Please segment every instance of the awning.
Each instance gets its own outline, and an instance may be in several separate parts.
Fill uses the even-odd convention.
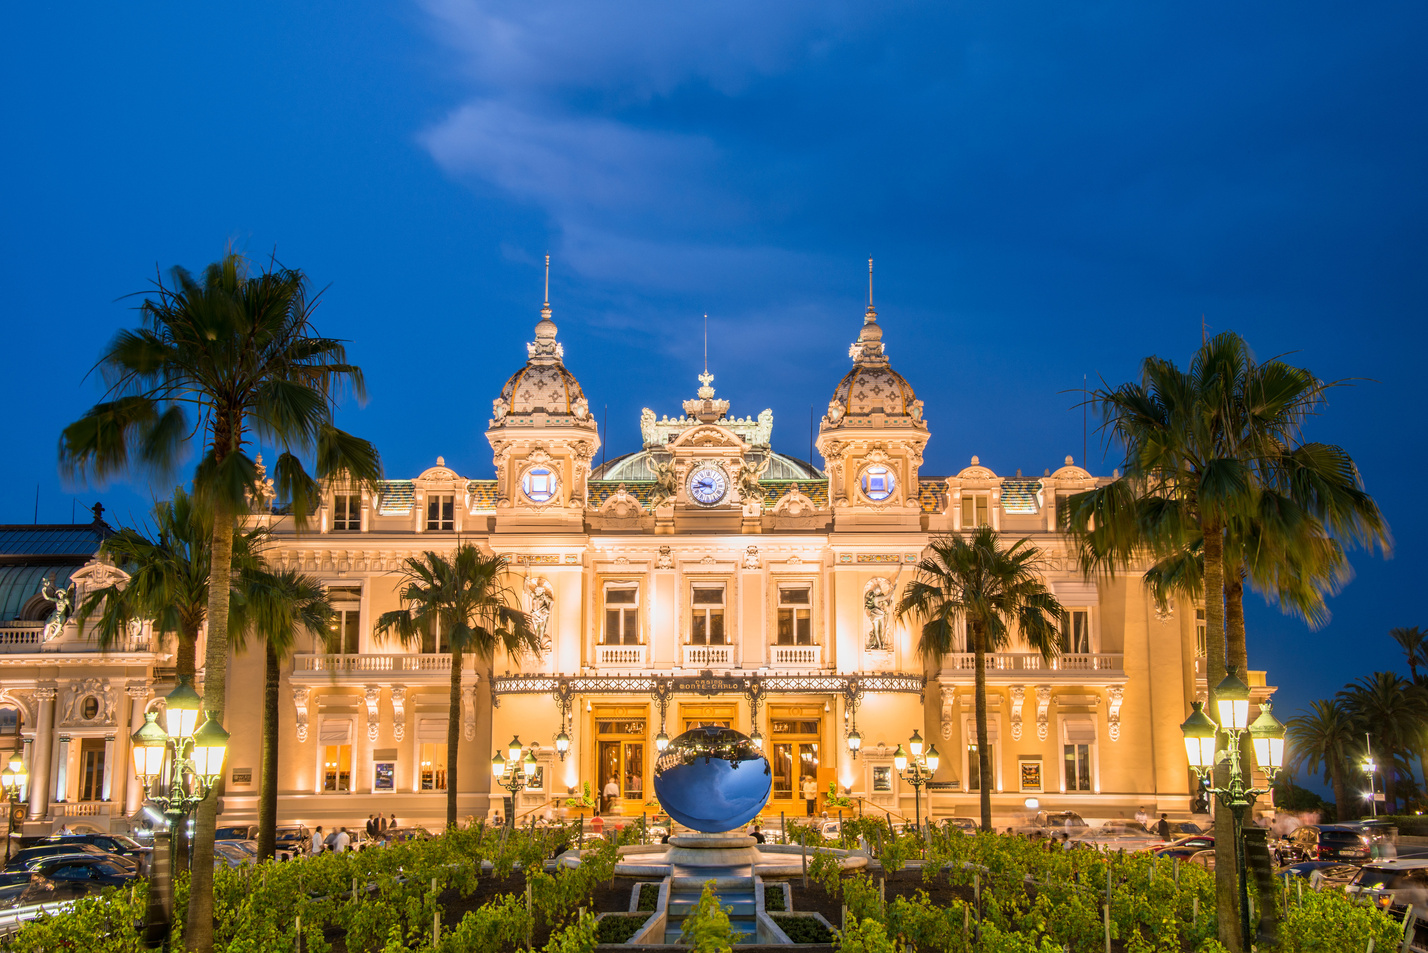
[[[1068,716],[1063,718],[1062,726],[1064,742],[1068,744],[1094,744],[1097,739],[1096,725],[1093,717],[1084,716]]]
[[[987,725],[987,736],[989,744],[999,742],[999,719],[989,718]],[[967,732],[968,744],[975,745],[977,741],[977,728],[975,718],[970,716],[967,720]]]
[[[448,742],[449,718],[431,718],[423,717],[418,719],[416,737],[418,742],[427,743],[444,743]]]
[[[325,718],[321,724],[318,737],[319,743],[325,745],[342,745],[351,743],[353,732],[353,721],[349,718]]]

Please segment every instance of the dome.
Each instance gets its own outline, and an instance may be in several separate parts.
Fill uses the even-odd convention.
[[[887,364],[869,366],[857,364],[847,373],[835,389],[834,398],[843,405],[846,414],[861,415],[880,413],[887,415],[905,416],[911,414],[916,396],[910,384]]]
[[[539,413],[554,415],[575,415],[577,406],[583,409],[588,407],[581,386],[573,374],[560,363],[542,364],[530,362],[512,375],[503,388],[498,401],[504,413],[518,416]]]
[[[590,480],[632,483],[654,481],[656,477],[651,462],[651,450],[642,450],[612,459],[592,470]],[[763,482],[793,480],[820,480],[826,478],[824,473],[811,464],[800,459],[775,452],[769,450],[768,457],[770,464],[769,469],[760,477]]]
[[[851,345],[849,353],[855,364],[838,384],[829,404],[829,412],[824,425],[837,425],[846,416],[866,416],[876,414],[891,416],[911,417],[916,425],[922,426],[922,405],[909,382],[891,367],[882,344],[882,328],[878,325],[876,311],[869,304],[858,341]]]
[[[588,403],[581,386],[574,376],[563,364],[563,346],[556,341],[557,327],[551,319],[551,310],[548,300],[543,304],[540,320],[535,328],[535,341],[527,344],[528,360],[524,366],[510,377],[493,403],[493,424],[500,424],[507,416],[522,417],[539,413],[554,416],[572,416],[583,426],[593,426]]]

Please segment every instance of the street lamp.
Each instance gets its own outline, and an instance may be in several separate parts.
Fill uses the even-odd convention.
[[[940,762],[940,757],[934,745],[928,746],[924,753],[924,742],[916,729],[908,743],[911,755],[899,744],[895,750],[893,757],[895,768],[904,779],[915,788],[915,817],[917,829],[921,830],[920,813],[920,791],[934,776]]]
[[[507,757],[503,757],[500,751],[496,752],[491,761],[493,775],[500,787],[510,793],[510,805],[507,811],[507,826],[513,829],[517,792],[524,788],[539,766],[534,754],[535,746],[525,749],[516,736],[507,747]]]
[[[1242,935],[1247,946],[1251,939],[1243,832],[1244,816],[1260,795],[1267,793],[1269,789],[1257,789],[1247,786],[1241,764],[1240,747],[1246,735],[1252,740],[1255,759],[1271,784],[1283,764],[1285,728],[1272,716],[1269,702],[1261,705],[1261,714],[1252,725],[1248,724],[1250,689],[1232,666],[1214,691],[1220,718],[1219,726],[1206,715],[1200,702],[1194,703],[1192,714],[1181,726],[1190,765],[1204,783],[1206,791],[1233,814],[1235,862],[1239,883],[1239,901]],[[1227,787],[1210,787],[1211,771],[1221,762],[1228,763],[1229,777]],[[1221,731],[1225,736],[1225,750],[1216,753],[1216,741]]]
[[[202,700],[184,675],[175,689],[166,696],[166,730],[157,723],[155,712],[146,712],[145,723],[131,737],[136,778],[143,785],[144,797],[161,807],[166,824],[162,831],[156,831],[152,881],[163,889],[152,891],[145,940],[150,948],[166,944],[172,923],[173,905],[172,872],[177,844],[171,835],[220,780],[230,735],[209,715],[199,727],[199,715],[203,713]],[[160,849],[159,839],[167,840],[167,850]],[[164,783],[165,761],[168,765],[168,777]],[[191,788],[185,778],[194,781]]]
[[[1370,802],[1372,817],[1377,818],[1377,795],[1376,774],[1377,766],[1372,754],[1370,733],[1366,733],[1366,755],[1362,765],[1367,775],[1370,787],[1367,797]]]
[[[9,806],[5,860],[7,866],[10,859],[14,833],[13,828],[16,809],[27,780],[27,774],[22,757],[18,751],[11,756],[7,765],[0,773],[0,787]]]

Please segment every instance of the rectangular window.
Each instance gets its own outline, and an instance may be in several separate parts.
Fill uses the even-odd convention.
[[[780,587],[777,620],[777,645],[812,645],[811,630],[811,591],[809,587],[790,588]]]
[[[724,612],[724,585],[720,585],[697,585],[692,589],[691,604],[692,625],[690,643],[698,645],[725,645]]]
[[[1061,624],[1061,653],[1066,654],[1089,654],[1091,650],[1090,645],[1089,609],[1073,609],[1062,611]]]
[[[970,529],[990,525],[989,510],[989,496],[973,493],[972,495],[963,495],[961,499],[961,523],[963,529]]]
[[[328,793],[345,793],[351,791],[351,779],[352,749],[350,744],[325,745],[323,751],[323,792]]]
[[[1064,766],[1067,791],[1091,791],[1090,745],[1084,743],[1064,744]]]
[[[425,654],[444,654],[450,651],[449,643],[444,632],[441,631],[440,620],[435,618],[429,618],[427,622],[423,627],[421,637],[421,651]]]
[[[967,791],[979,791],[981,783],[980,761],[977,744],[969,744],[968,748]],[[994,774],[995,770],[995,762],[994,745],[989,743],[988,748],[989,763]]]
[[[360,645],[360,609],[361,587],[333,586],[328,588],[328,598],[334,610],[334,615],[330,625],[331,635],[329,651],[341,654],[358,654]]]
[[[610,585],[605,588],[605,645],[639,645],[639,591],[636,585]]]
[[[877,793],[892,793],[892,768],[888,766],[874,766],[872,770],[872,792]]]
[[[426,529],[433,531],[449,531],[454,530],[454,494],[428,494],[427,499],[427,518]]]
[[[443,791],[447,789],[447,745],[443,743],[431,743],[425,742],[420,745],[420,791]]]
[[[361,506],[360,495],[354,494],[336,493],[333,498],[333,531],[359,531],[361,527]]]
[[[105,761],[105,741],[100,738],[85,738],[81,743],[80,787],[78,800],[83,801],[99,801],[102,797],[103,780]]]
[[[1196,635],[1196,656],[1203,658],[1207,655],[1206,621],[1204,608],[1197,608],[1196,613],[1195,629]]]

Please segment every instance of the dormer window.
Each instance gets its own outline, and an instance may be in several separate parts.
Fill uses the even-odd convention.
[[[332,531],[337,532],[344,532],[361,531],[361,500],[359,494],[342,493],[334,493],[332,512]]]
[[[455,527],[454,513],[455,509],[455,499],[454,494],[448,494],[432,493],[427,495],[427,516],[426,529],[430,531],[453,531]]]
[[[723,584],[699,584],[692,587],[691,600],[691,611],[692,621],[690,643],[697,645],[726,645],[724,621],[725,599],[725,588]]]
[[[1071,608],[1062,612],[1060,649],[1063,654],[1087,654],[1091,653],[1090,634],[1090,610],[1083,608]]]
[[[964,494],[961,499],[961,524],[963,529],[972,529],[991,525],[990,516],[989,496],[985,494]]]

